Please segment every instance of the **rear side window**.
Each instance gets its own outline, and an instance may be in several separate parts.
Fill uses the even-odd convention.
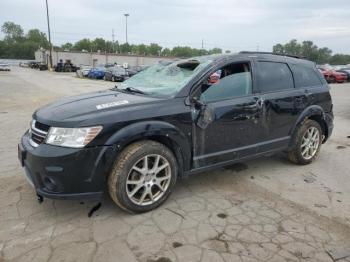
[[[258,62],[259,66],[258,78],[259,88],[261,92],[271,92],[290,89],[294,89],[294,83],[292,74],[287,64],[283,63],[273,62]]]
[[[314,86],[322,85],[322,83],[320,79],[317,75],[314,69],[312,68],[300,65],[290,65],[294,75],[295,83],[296,87],[298,88]]]

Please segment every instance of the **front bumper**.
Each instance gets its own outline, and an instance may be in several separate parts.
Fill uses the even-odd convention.
[[[115,151],[113,146],[100,146],[88,148],[82,148],[78,149],[61,147],[44,144],[34,147],[30,145],[28,132],[22,136],[21,142],[18,146],[18,157],[25,170],[26,176],[29,181],[34,187],[38,195],[49,198],[64,199],[97,199],[101,197],[106,187],[106,179],[115,158]]]

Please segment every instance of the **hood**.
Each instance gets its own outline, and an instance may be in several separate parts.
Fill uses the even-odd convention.
[[[128,111],[127,108],[131,109],[132,107],[151,105],[156,101],[163,100],[158,98],[118,92],[119,91],[106,90],[65,98],[51,103],[39,109],[34,113],[33,117],[39,121],[52,126],[78,126],[84,122],[91,119],[99,119],[98,115],[104,115],[118,112],[119,111]]]

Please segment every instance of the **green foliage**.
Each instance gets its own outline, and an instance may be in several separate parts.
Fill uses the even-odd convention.
[[[216,47],[210,50],[193,48],[186,46],[177,46],[173,48],[164,48],[156,43],[152,43],[148,45],[144,44],[140,44],[136,45],[127,43],[121,44],[117,42],[107,41],[102,38],[96,38],[92,40],[85,38],[73,43],[68,42],[59,46],[54,46],[54,49],[59,50],[80,51],[109,53],[130,54],[134,55],[157,56],[189,57],[213,54],[219,54],[224,53],[222,49]],[[25,34],[21,26],[11,22],[5,22],[0,29],[4,35],[4,39],[0,41],[0,58],[34,59],[34,52],[40,48],[49,49],[49,43],[45,34],[37,29],[31,29]],[[326,47],[320,48],[311,41],[304,41],[300,43],[294,39],[284,44],[277,44],[273,46],[273,53],[298,55],[320,64],[326,63],[339,65],[346,64],[350,64],[350,55],[338,54],[332,55],[332,50]],[[229,49],[224,52],[227,54],[231,52]]]
[[[5,40],[10,42],[21,41],[23,37],[23,30],[21,26],[16,24],[12,22],[6,22],[2,25],[1,30],[5,35]]]
[[[45,33],[41,32],[37,29],[30,29],[26,35],[26,37],[27,41],[34,42],[32,43],[37,43],[38,48],[41,47],[48,49],[49,47],[49,43],[48,41]]]
[[[73,44],[68,42],[64,44],[62,44],[59,48],[59,49],[64,50],[65,50],[69,51],[73,49]]]
[[[323,64],[327,63],[337,65],[342,65],[350,63],[350,55],[337,54],[332,56],[332,50],[326,47],[320,48],[311,41],[304,41],[301,43],[294,39],[285,44],[277,44],[273,46],[273,53],[287,54],[296,55],[304,57],[309,60],[313,61],[318,64]]]
[[[86,39],[82,39],[75,43],[73,47],[73,50],[81,51],[85,50],[86,51],[90,51],[88,52],[92,51],[92,44],[90,40],[85,38]]]
[[[329,61],[329,64],[338,65],[345,65],[350,64],[350,55],[338,54],[336,54],[332,56]]]
[[[34,52],[40,48],[49,48],[49,43],[47,40],[45,33],[41,32],[37,29],[32,29],[28,31],[26,35],[24,35],[24,32],[21,26],[16,24],[12,22],[6,22],[2,25],[1,30],[5,35],[4,40],[0,42],[0,58],[5,58],[14,59],[18,58],[25,59],[34,59]]]

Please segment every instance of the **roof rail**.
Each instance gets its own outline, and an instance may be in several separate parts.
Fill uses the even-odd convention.
[[[303,59],[306,57],[302,56],[301,56],[289,54],[278,53],[268,52],[251,51],[241,51],[238,53],[243,54],[265,54],[274,55],[290,57],[294,58]]]

